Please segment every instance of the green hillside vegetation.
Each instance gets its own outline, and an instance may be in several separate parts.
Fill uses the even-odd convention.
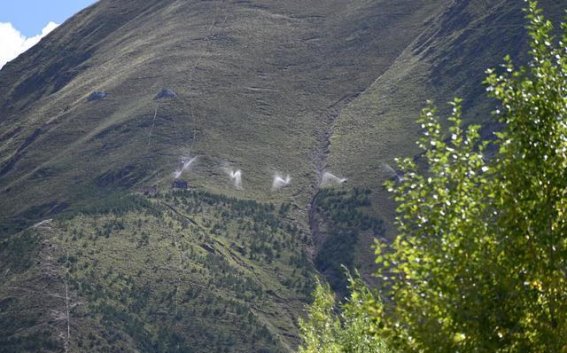
[[[483,84],[486,67],[496,67],[507,53],[523,64],[527,59],[527,46],[524,16],[521,10],[523,1],[494,1],[472,0],[455,2],[429,19],[423,32],[407,45],[386,71],[379,75],[373,83],[344,109],[334,128],[330,141],[329,168],[356,172],[348,175],[352,184],[373,190],[373,198],[376,214],[386,221],[387,237],[392,238],[395,234],[394,216],[395,205],[382,184],[394,175],[386,165],[395,166],[394,159],[403,156],[411,156],[421,153],[415,143],[419,136],[415,121],[426,101],[431,100],[438,102],[443,116],[448,116],[450,109],[445,103],[457,95],[463,99],[465,125],[480,124],[483,137],[490,139],[496,125],[490,113],[495,103],[485,96]],[[558,22],[562,17],[566,8],[562,1],[540,1],[548,18]],[[363,243],[367,247],[371,244],[371,240]],[[447,121],[441,123],[446,127]]]
[[[360,241],[366,236],[374,239],[384,236],[384,221],[374,217],[371,200],[371,190],[363,190],[356,188],[352,190],[324,188],[320,191],[314,199],[311,223],[311,228],[318,251],[314,261],[316,268],[326,279],[339,296],[346,294],[347,284],[347,279],[344,274],[343,266],[351,270],[365,266],[362,260],[367,255],[356,251]]]
[[[530,50],[528,66],[516,66],[508,56],[500,68],[488,70],[487,93],[499,102],[495,115],[502,127],[493,141],[482,141],[479,125],[463,126],[461,99],[454,100],[446,134],[436,109],[431,105],[423,110],[418,120],[423,132],[418,142],[424,160],[423,167],[411,158],[400,159],[398,165],[404,177],[387,183],[398,204],[397,213],[398,235],[393,243],[377,242],[376,258],[379,268],[376,274],[381,281],[379,290],[368,289],[359,277],[350,280],[350,298],[341,305],[342,314],[335,314],[333,293],[324,285],[318,283],[307,321],[301,321],[303,342],[299,352],[491,352],[564,352],[567,348],[566,266],[567,202],[567,57],[564,50],[567,39],[567,23],[563,23],[561,39],[554,38],[552,22],[546,19],[535,1],[528,1],[527,13]],[[489,143],[495,146],[494,156],[486,157]]]
[[[272,3],[257,0],[237,3],[218,1],[101,1],[75,16],[37,46],[0,70],[0,190],[2,194],[2,225],[40,220],[84,201],[91,202],[114,192],[154,184],[167,185],[182,156],[202,156],[192,171],[191,184],[216,193],[268,201],[291,202],[304,208],[318,190],[317,173],[327,169],[347,177],[354,186],[372,189],[380,217],[392,221],[391,204],[379,189],[388,175],[381,172],[382,163],[392,163],[393,157],[418,152],[412,142],[417,135],[411,121],[430,94],[445,100],[456,91],[473,103],[482,96],[476,86],[485,67],[494,66],[505,53],[516,51],[522,35],[520,3],[473,0],[459,4],[441,0],[429,1],[311,1],[308,6],[295,0]],[[244,191],[234,190],[219,169],[226,163],[243,170]],[[274,172],[290,173],[294,180],[288,191],[274,195],[269,189]],[[165,87],[177,93],[175,98],[157,100],[153,98]],[[545,0],[551,14],[561,13],[561,2]],[[102,100],[88,101],[88,97],[97,90],[109,94]],[[487,102],[473,105],[481,118],[486,111]]]
[[[2,242],[0,267],[6,275],[0,290],[2,301],[0,336],[0,352],[62,351],[65,346],[71,351],[108,352],[128,351],[151,352],[286,352],[297,344],[296,319],[304,302],[312,289],[313,270],[304,249],[308,237],[292,221],[286,221],[289,206],[257,203],[196,191],[176,191],[147,199],[140,196],[128,196],[103,209],[95,207],[60,220],[42,223]]]
[[[0,203],[4,223],[15,218],[26,219],[31,207],[44,206],[46,214],[52,202],[70,207],[95,194],[88,191],[94,188],[98,198],[120,189],[130,189],[149,184],[168,185],[180,159],[186,155],[202,156],[191,177],[191,184],[213,192],[269,201],[291,201],[304,208],[316,192],[318,170],[325,167],[327,136],[340,111],[358,94],[366,89],[391,63],[422,29],[422,20],[440,10],[441,0],[416,5],[414,0],[369,2],[362,0],[347,3],[337,0],[313,1],[308,4],[296,1],[271,2],[259,1],[118,1],[102,0],[76,16],[49,36],[33,50],[5,66],[0,73],[0,142],[0,188],[3,198],[13,200],[8,204]],[[236,193],[220,170],[225,162],[243,170],[244,190]],[[275,195],[269,191],[274,172],[291,173],[294,181],[288,191]],[[155,95],[164,88],[170,88],[177,94],[177,98],[154,100]],[[104,91],[109,95],[100,101],[87,100],[93,91]]]
[[[412,122],[428,97],[444,102],[457,93],[464,98],[465,124],[480,123],[482,136],[490,136],[496,125],[488,113],[494,104],[483,96],[483,69],[498,64],[505,53],[521,53],[525,37],[520,1],[384,0],[279,0],[208,1],[190,0],[99,0],[53,31],[37,45],[0,69],[0,275],[0,352],[64,351],[69,352],[294,352],[300,341],[297,319],[312,290],[316,273],[323,275],[337,294],[344,295],[348,281],[340,265],[359,270],[365,281],[377,286],[380,281],[370,276],[376,269],[372,243],[394,239],[395,204],[382,185],[388,179],[399,180],[393,159],[398,156],[423,158],[414,143],[419,131]],[[566,8],[565,1],[541,0],[550,18],[558,18]],[[274,175],[291,176],[288,186],[275,190],[272,186]],[[348,181],[324,186],[323,179],[327,172]],[[189,191],[170,190],[175,178],[188,182]],[[241,170],[242,184],[237,186],[227,172]],[[174,174],[193,157],[196,161],[178,176]]]

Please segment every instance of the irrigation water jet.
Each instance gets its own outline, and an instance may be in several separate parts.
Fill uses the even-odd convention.
[[[272,191],[276,191],[282,188],[289,186],[291,183],[291,178],[289,174],[284,178],[284,177],[279,174],[276,173],[273,178],[272,189]]]
[[[233,169],[228,167],[224,167],[226,168],[223,168],[225,172],[229,177],[235,188],[239,190],[243,190],[242,183],[242,172],[240,169],[236,170]]]
[[[181,176],[184,172],[189,170],[192,165],[197,159],[198,158],[197,156],[192,158],[188,157],[182,157],[181,160],[181,164],[182,162],[181,168],[176,170],[173,174],[174,178],[177,179],[181,177]]]
[[[382,168],[385,173],[389,175],[389,177],[395,179],[396,183],[400,183],[404,181],[404,179],[403,175],[399,173],[394,169],[387,163],[383,162],[385,163],[382,163]]]
[[[321,181],[320,186],[323,187],[329,187],[342,184],[346,182],[347,182],[348,178],[340,178],[336,176],[329,172],[324,172]]]

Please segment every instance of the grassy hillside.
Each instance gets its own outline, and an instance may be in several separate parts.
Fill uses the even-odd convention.
[[[493,128],[490,118],[491,102],[482,99],[483,69],[499,64],[503,55],[520,53],[524,34],[520,1],[383,0],[243,1],[127,0],[101,0],[63,24],[33,48],[0,70],[0,274],[0,352],[24,351],[117,352],[291,352],[297,343],[296,319],[307,299],[315,273],[322,273],[339,293],[345,287],[339,264],[360,268],[365,275],[373,271],[372,239],[393,236],[393,205],[381,186],[385,179],[395,177],[392,158],[415,154],[416,116],[427,98],[443,104],[455,95],[464,97],[468,122],[484,123],[487,137]],[[171,191],[175,171],[196,156],[194,162],[179,177],[189,183],[190,191]],[[560,0],[544,0],[543,4],[551,18],[558,18],[566,7]],[[275,174],[292,178],[288,186],[275,191],[271,185]],[[321,185],[327,171],[338,177],[323,189]],[[241,188],[229,174],[238,170],[243,174]],[[141,191],[158,192],[156,197],[141,197]]]
[[[264,204],[195,191],[177,191],[150,198],[139,196],[124,196],[102,206],[95,206],[63,219],[43,222],[1,243],[0,269],[5,279],[0,291],[2,310],[0,317],[0,352],[70,351],[109,352],[129,351],[150,352],[288,352],[297,342],[295,320],[311,290],[313,271],[303,247],[309,238],[288,217],[292,211],[288,205]]]
[[[520,64],[526,59],[518,54],[526,51],[526,34],[521,2],[507,1],[490,2],[479,0],[452,2],[428,20],[426,30],[414,39],[402,52],[385,73],[380,76],[360,95],[345,108],[336,122],[330,139],[329,168],[347,173],[352,184],[374,190],[372,198],[375,214],[385,221],[386,237],[395,236],[394,216],[393,211],[395,206],[382,186],[385,180],[396,177],[394,158],[414,155],[417,151],[416,141],[420,130],[415,121],[427,100],[433,100],[437,104],[441,115],[451,107],[447,103],[454,97],[464,98],[464,116],[466,123],[482,124],[484,137],[489,139],[495,127],[490,113],[496,106],[485,97],[483,83],[486,68],[499,66],[507,53]],[[567,8],[565,4],[558,1],[540,1],[550,19],[559,19]],[[365,259],[361,263],[370,263],[374,256],[368,249],[373,240],[369,237],[361,240],[356,252]]]
[[[397,56],[423,29],[423,22],[444,3],[437,0],[423,4],[412,1],[313,1],[308,4],[298,1],[269,2],[185,1],[107,1],[103,0],[66,23],[30,52],[0,70],[0,123],[1,135],[0,188],[3,198],[12,202],[0,204],[3,217],[22,215],[32,206],[42,206],[46,213],[51,203],[71,207],[87,197],[152,183],[169,184],[181,158],[188,155],[201,157],[189,177],[191,184],[217,192],[236,195],[221,168],[227,164],[243,170],[244,190],[237,195],[265,200],[291,200],[303,208],[307,205],[318,183],[317,174],[325,165],[325,148],[333,121],[344,106],[387,70]],[[292,174],[292,187],[277,196],[269,191],[274,172]],[[174,99],[155,100],[155,94],[167,87],[178,95]],[[102,100],[88,101],[89,95],[97,90],[109,94]]]

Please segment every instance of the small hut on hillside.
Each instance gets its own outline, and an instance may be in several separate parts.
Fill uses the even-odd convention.
[[[158,92],[154,98],[156,100],[171,99],[176,97],[177,95],[172,89],[164,88],[162,90]]]
[[[188,185],[187,181],[180,179],[175,179],[172,184],[172,188],[175,189],[180,189],[184,190],[188,189]]]
[[[102,91],[93,91],[87,98],[87,100],[90,102],[94,101],[98,101],[102,100],[107,97],[108,94],[106,92]]]
[[[157,196],[158,192],[158,189],[156,185],[152,185],[154,186],[147,186],[143,188],[141,190],[144,195],[149,197],[153,197]]]

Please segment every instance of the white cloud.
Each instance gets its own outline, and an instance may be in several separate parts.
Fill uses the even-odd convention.
[[[15,59],[20,54],[24,52],[39,42],[42,38],[48,34],[54,29],[58,27],[59,25],[53,22],[49,22],[42,30],[41,34],[36,35],[31,37],[27,37],[22,34],[10,23],[0,23],[0,69],[9,61]]]

